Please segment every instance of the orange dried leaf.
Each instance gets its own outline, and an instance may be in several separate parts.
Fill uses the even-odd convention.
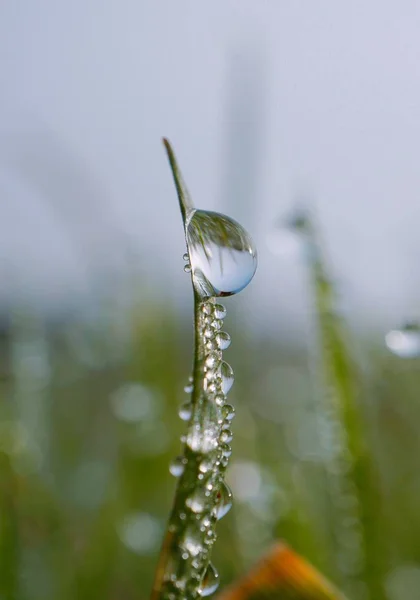
[[[216,600],[255,600],[259,599],[282,600],[346,600],[345,596],[340,592],[322,575],[311,565],[285,544],[278,541],[271,549],[251,571],[242,579],[228,588],[218,596]]]

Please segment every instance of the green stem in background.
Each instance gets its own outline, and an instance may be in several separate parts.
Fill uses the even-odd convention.
[[[180,417],[188,421],[186,436],[182,437],[183,453],[170,466],[171,473],[179,478],[174,501],[153,587],[152,600],[174,600],[209,595],[217,588],[218,574],[210,562],[211,550],[216,537],[216,522],[229,511],[231,504],[231,493],[223,479],[231,452],[230,442],[232,438],[230,426],[234,413],[233,407],[226,403],[226,396],[233,382],[233,370],[222,358],[222,351],[230,344],[230,336],[221,330],[226,311],[222,305],[216,303],[216,297],[231,295],[244,288],[252,278],[256,268],[256,251],[248,234],[239,224],[224,215],[194,209],[172,149],[168,141],[163,139],[175,182],[183,221],[188,252],[183,258],[188,261],[184,271],[191,272],[194,294],[194,356],[192,377],[186,391],[191,393],[190,401],[180,409]]]
[[[354,598],[382,600],[384,596],[381,581],[383,573],[378,561],[381,551],[381,544],[377,529],[378,515],[380,510],[372,460],[367,450],[358,387],[342,321],[337,313],[334,287],[327,274],[314,226],[308,215],[304,215],[294,221],[294,227],[303,234],[307,247],[307,253],[315,295],[315,304],[319,330],[324,393],[320,413],[321,420],[330,438],[330,452],[326,464],[331,510],[330,516],[334,531],[334,556],[342,576],[343,584]]]

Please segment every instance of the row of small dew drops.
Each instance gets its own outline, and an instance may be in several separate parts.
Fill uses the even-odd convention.
[[[234,379],[232,368],[225,362],[215,358],[214,354],[210,353],[206,360],[206,367],[209,373],[213,373],[212,369],[220,362],[218,369],[221,379],[221,388],[222,394],[215,398],[216,404],[222,409],[222,413],[225,424],[231,422],[235,415],[234,407],[225,403],[225,396],[233,385]],[[203,310],[209,313],[206,318],[210,321],[213,328],[217,331],[215,338],[218,350],[225,350],[230,346],[231,340],[229,334],[219,330],[226,313],[226,308],[221,304],[214,304],[210,312],[205,309],[209,307],[204,303]],[[199,592],[202,597],[208,596],[215,592],[219,584],[219,575],[213,564],[210,562],[200,586]],[[224,481],[220,490],[220,496],[216,512],[217,521],[223,518],[229,511],[232,505],[232,492]],[[227,461],[231,453],[231,449],[229,445],[233,438],[233,434],[228,427],[224,425],[219,438],[222,445],[222,460]],[[203,511],[205,506],[205,499],[199,493],[187,500],[187,507],[194,512],[199,513]],[[176,477],[180,477],[184,473],[186,458],[179,456],[172,461],[169,469],[171,474]],[[192,414],[192,403],[188,401],[181,405],[178,415],[184,421],[189,421]],[[212,467],[213,462],[203,459],[199,467],[201,479]],[[183,391],[189,394],[193,391],[193,379],[191,376]],[[191,266],[188,261],[184,267],[186,273],[191,273]],[[189,258],[187,252],[183,257],[186,262]],[[210,341],[210,335],[206,336],[205,329],[204,334]]]

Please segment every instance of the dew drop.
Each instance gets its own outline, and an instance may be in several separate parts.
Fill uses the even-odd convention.
[[[400,329],[392,330],[386,335],[386,345],[391,352],[401,358],[415,358],[420,356],[420,327],[418,323],[414,321],[411,321],[404,324]]]
[[[223,455],[220,460],[220,465],[224,468],[226,468],[228,466],[229,462],[229,457]]]
[[[207,369],[205,376],[208,383],[209,383],[215,380],[217,376],[217,371],[210,369],[208,371]]]
[[[193,391],[193,387],[192,383],[190,383],[185,386],[184,387],[184,391],[187,393],[191,393]]]
[[[235,410],[233,406],[229,404],[227,404],[223,406],[222,411],[222,417],[228,421],[232,421],[235,415]]]
[[[223,324],[223,321],[218,319],[216,319],[211,322],[211,326],[215,331],[220,330]]]
[[[209,427],[204,430],[197,426],[188,433],[186,440],[187,445],[195,452],[199,452],[205,454],[210,452],[216,448],[218,444],[217,427]]]
[[[219,348],[218,344],[217,344],[216,340],[212,339],[208,341],[207,342],[205,345],[207,350],[210,352]]]
[[[228,458],[231,456],[232,452],[232,447],[227,444],[223,444],[221,447],[221,449],[223,457]]]
[[[186,228],[186,237],[192,268],[194,285],[199,294],[204,297],[227,296],[237,293],[249,284],[255,272],[257,264],[257,253],[251,237],[241,225],[229,217],[222,214],[209,211],[195,210],[187,221]]]
[[[213,465],[213,462],[214,461],[205,459],[200,462],[199,467],[198,467],[200,472],[205,474],[206,473],[212,469]]]
[[[210,383],[207,388],[208,392],[211,392],[209,393],[213,394],[215,393],[217,388],[216,387],[215,383]]]
[[[211,315],[214,309],[214,305],[210,302],[203,302],[201,306],[201,311],[206,315]]]
[[[192,413],[192,406],[190,402],[187,402],[182,405],[179,409],[178,413],[180,418],[184,421],[188,421],[191,417]]]
[[[187,528],[184,538],[182,541],[182,548],[186,550],[192,557],[196,557],[204,550],[203,543],[201,537],[200,532],[192,528]]]
[[[217,406],[222,407],[224,404],[225,400],[225,396],[222,394],[218,394],[215,398],[214,400]]]
[[[182,456],[177,456],[171,463],[169,467],[169,470],[172,475],[176,477],[180,477],[183,473],[185,469],[185,462]]]
[[[216,591],[219,585],[219,575],[212,563],[209,563],[202,581],[199,591],[200,596],[205,597],[210,595]]]
[[[226,310],[225,306],[224,306],[221,304],[215,304],[214,309],[214,313],[216,318],[219,319],[224,319],[226,316],[227,311]]]
[[[220,441],[223,443],[228,443],[232,441],[233,437],[232,431],[228,429],[226,429],[222,431],[220,437]]]
[[[218,499],[218,503],[216,509],[216,517],[219,521],[222,518],[228,513],[232,506],[232,493],[230,489],[224,481],[217,495]]]
[[[214,368],[221,361],[217,352],[213,352],[208,355],[205,361],[205,365],[210,368]]]
[[[218,346],[221,350],[225,350],[229,347],[231,343],[231,339],[229,334],[225,332],[221,331],[216,334],[216,341]]]
[[[189,273],[192,271],[192,268],[190,263],[187,263],[184,267],[184,272]]]
[[[184,252],[183,259],[185,261],[189,261],[189,256],[187,252],[185,254]]]
[[[211,524],[211,520],[209,516],[205,516],[202,521],[202,526],[206,529],[208,529],[209,528]]]
[[[190,496],[186,499],[186,503],[187,507],[191,509],[192,512],[197,513],[202,513],[206,506],[206,499],[205,494],[202,489],[197,490]]]
[[[234,382],[234,376],[232,368],[227,362],[223,361],[220,366],[221,386],[222,392],[226,395],[231,388]]]

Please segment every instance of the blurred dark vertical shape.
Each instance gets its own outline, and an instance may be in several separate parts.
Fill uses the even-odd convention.
[[[260,169],[261,169],[263,140],[265,127],[264,106],[266,97],[265,66],[262,57],[251,48],[244,48],[233,53],[229,61],[227,79],[227,96],[226,119],[224,130],[226,134],[224,151],[222,189],[221,195],[223,211],[240,219],[244,217],[245,225],[252,223],[255,229],[258,201]]]
[[[248,229],[256,242],[259,216],[262,156],[265,128],[266,75],[264,60],[258,48],[253,43],[237,47],[228,58],[225,85],[226,93],[221,154],[222,166],[221,197],[220,208],[221,212],[233,217]],[[228,309],[227,330],[233,334],[233,346],[232,363],[235,372],[239,374],[234,390],[234,401],[238,406],[242,402],[242,415],[248,414],[243,400],[248,397],[249,391],[257,387],[258,376],[255,355],[259,350],[249,317],[249,308],[252,297],[252,286],[244,295],[240,294]],[[234,544],[237,563],[245,565],[254,560],[265,550],[267,525],[261,522],[252,528],[253,535],[252,544],[244,543],[244,533],[247,529],[249,513],[238,509],[235,514],[235,519],[226,524],[230,529],[229,534]],[[235,450],[239,456],[244,446],[251,444],[252,428],[242,430],[240,436],[235,436]],[[233,572],[224,574],[226,578],[233,578]]]

